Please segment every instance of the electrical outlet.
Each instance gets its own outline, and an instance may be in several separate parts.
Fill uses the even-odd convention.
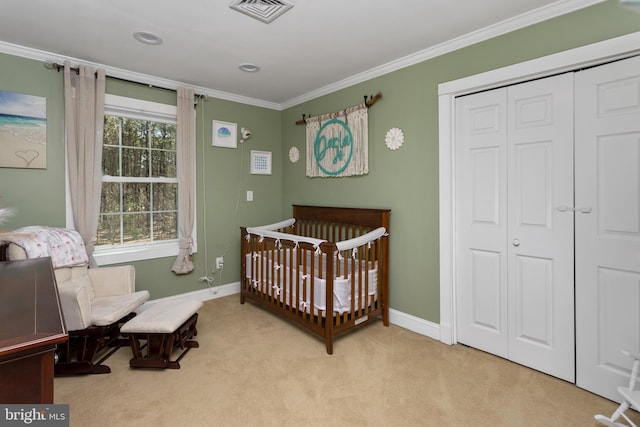
[[[216,269],[222,269],[224,265],[224,261],[223,257],[217,257],[216,260]]]

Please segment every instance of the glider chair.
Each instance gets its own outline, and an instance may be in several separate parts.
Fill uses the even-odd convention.
[[[83,261],[80,265],[59,266],[55,254],[43,254],[43,256],[51,256],[55,274],[62,311],[69,336],[68,342],[59,348],[56,354],[57,360],[54,370],[56,376],[110,373],[110,368],[102,363],[122,346],[128,345],[129,341],[123,338],[120,333],[120,326],[134,317],[136,311],[149,297],[149,291],[135,291],[135,269],[132,265],[110,267],[88,268],[87,263]],[[38,257],[19,244],[13,242],[8,244],[5,256],[9,261]],[[86,253],[81,238],[77,236],[85,257]],[[76,231],[64,229],[65,233]]]
[[[633,359],[632,371],[627,387],[618,387],[618,391],[624,400],[610,418],[603,415],[596,415],[595,418],[598,422],[609,427],[626,427],[628,426],[637,427],[635,423],[625,414],[631,408],[636,409],[640,408],[640,390],[638,382],[638,376],[640,369],[640,354],[631,353],[625,350],[621,350],[623,354]],[[618,422],[622,417],[628,424]]]

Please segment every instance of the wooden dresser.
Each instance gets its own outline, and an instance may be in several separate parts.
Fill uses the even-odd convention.
[[[56,346],[67,341],[68,337],[60,305],[57,287],[50,258],[39,258],[25,260],[0,262],[0,385],[0,403],[20,404],[25,403],[53,403],[54,360]]]

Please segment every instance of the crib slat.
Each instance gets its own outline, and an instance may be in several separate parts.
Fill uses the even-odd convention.
[[[294,313],[297,309],[297,305],[294,299],[291,276],[290,262],[287,261],[290,256],[291,250],[289,246],[284,246],[282,252],[283,257],[282,262],[282,274],[286,288],[285,292],[287,297],[287,305]]]
[[[368,244],[364,244],[364,253],[363,262],[365,266],[364,279],[364,293],[360,294],[359,300],[362,301],[361,305],[363,313],[367,313],[370,311],[368,302],[369,292],[369,288],[370,264],[370,249]]]

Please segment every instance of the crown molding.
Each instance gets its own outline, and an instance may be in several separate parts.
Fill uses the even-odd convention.
[[[547,20],[585,8],[607,0],[560,0],[551,4],[517,16],[440,44],[406,56],[315,90],[281,103],[275,103],[208,88],[190,85],[185,83],[134,72],[97,63],[92,63],[75,58],[21,46],[0,41],[0,52],[35,60],[57,62],[61,63],[68,59],[74,66],[81,63],[105,69],[106,75],[114,77],[168,89],[175,90],[179,86],[186,86],[194,89],[197,93],[219,99],[280,111],[284,110],[314,99],[363,82],[419,63],[489,39]]]
[[[406,56],[315,90],[282,103],[282,110],[290,108],[300,104],[354,85],[425,61],[486,40],[541,22],[597,4],[607,0],[561,0],[554,3],[508,19],[495,24],[415,53]]]
[[[126,70],[98,63],[91,62],[72,57],[64,56],[50,52],[35,49],[0,41],[0,53],[4,53],[38,61],[62,63],[67,60],[74,66],[80,64],[84,64],[99,68],[103,68],[107,76],[121,79],[171,90],[176,90],[179,86],[183,86],[193,88],[196,93],[219,99],[276,110],[281,110],[280,104],[208,88],[188,84],[181,82]]]

